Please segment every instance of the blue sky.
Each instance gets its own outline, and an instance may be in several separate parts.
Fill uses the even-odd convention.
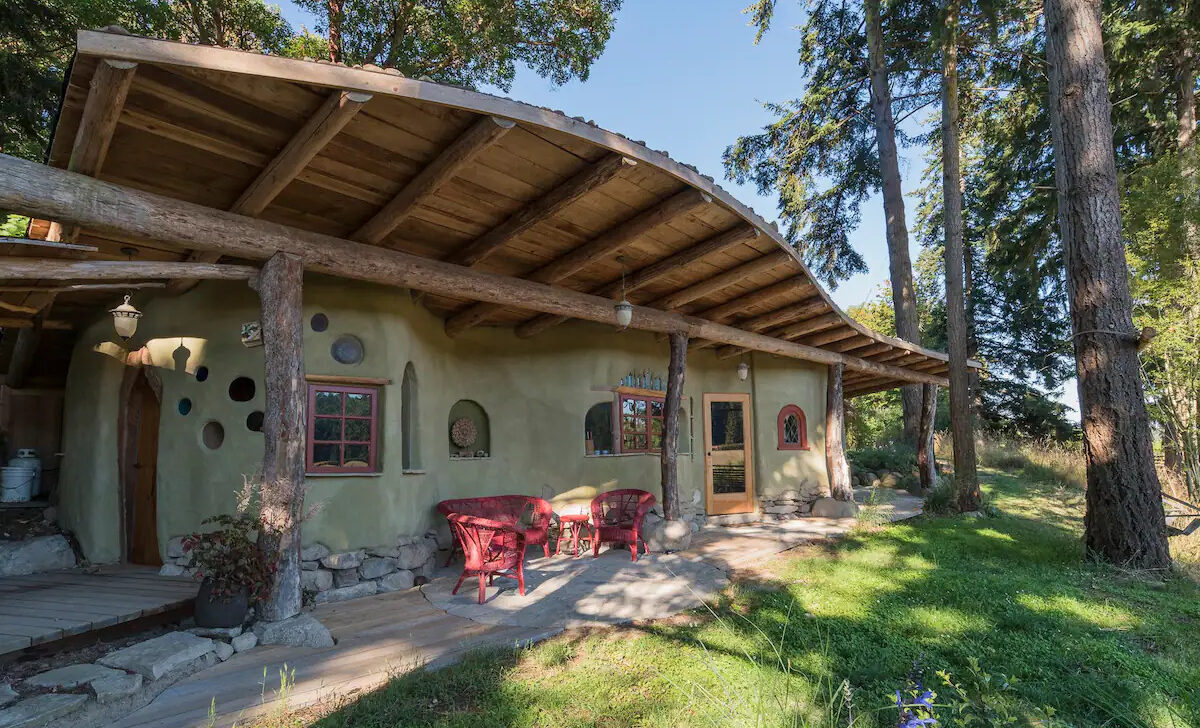
[[[779,1],[772,29],[756,47],[747,16],[740,12],[751,0],[625,0],[605,53],[594,63],[588,81],[557,86],[522,68],[507,96],[597,121],[600,126],[640,140],[709,175],[768,220],[776,219],[775,197],[758,195],[755,189],[725,181],[721,159],[724,149],[739,136],[757,131],[772,119],[762,103],[789,99],[799,94],[802,80],[797,63],[802,4],[799,0]],[[840,284],[831,294],[844,309],[872,298],[889,276],[881,197],[875,196],[864,204],[862,223],[851,239],[871,269]],[[925,166],[921,149],[901,150],[901,169],[910,229],[916,218],[914,194]],[[294,27],[314,27],[315,19],[286,0],[280,9]],[[1067,384],[1061,401],[1078,410],[1074,381]],[[921,251],[914,239],[911,251],[914,262]]]

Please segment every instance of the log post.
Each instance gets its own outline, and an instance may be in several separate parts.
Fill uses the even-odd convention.
[[[682,333],[670,333],[669,337],[670,355],[663,420],[664,433],[660,456],[661,470],[661,485],[663,500],[664,516],[666,520],[678,520],[680,516],[677,469],[679,416],[686,371],[687,335]]]
[[[265,357],[265,412],[263,431],[265,439],[261,501],[262,522],[258,538],[258,548],[263,557],[276,566],[270,582],[269,596],[258,604],[258,617],[273,622],[296,615],[301,610],[299,523],[302,517],[305,488],[305,413],[307,392],[302,355],[302,294],[303,260],[294,254],[276,253],[266,263],[256,281],[261,305],[261,320]]]
[[[853,500],[853,491],[851,486],[849,469],[843,444],[844,428],[843,364],[837,363],[828,366],[825,435],[825,449],[830,482],[831,496],[837,500],[849,502]]]
[[[937,395],[937,386],[925,383],[922,387],[922,403],[918,426],[918,468],[921,487],[923,491],[932,488],[936,481],[936,463],[934,449],[934,426],[936,413]]]

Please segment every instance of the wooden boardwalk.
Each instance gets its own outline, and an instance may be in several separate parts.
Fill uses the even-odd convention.
[[[198,587],[195,581],[186,577],[162,577],[154,567],[107,566],[91,573],[76,569],[22,576],[0,577],[0,655],[109,627],[184,606],[195,597]]]

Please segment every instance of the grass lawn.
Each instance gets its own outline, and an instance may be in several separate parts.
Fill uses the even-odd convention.
[[[569,633],[536,647],[477,654],[449,670],[400,676],[381,689],[332,709],[316,721],[321,727],[487,726],[848,725],[852,714],[854,726],[895,726],[894,692],[920,656],[929,685],[939,689],[938,669],[972,686],[971,658],[993,678],[986,699],[1021,715],[1018,725],[1032,725],[1036,707],[1051,706],[1057,726],[1200,726],[1200,588],[1184,576],[1156,584],[1108,567],[1083,563],[1080,536],[1083,495],[1076,490],[1033,486],[1005,473],[985,471],[986,487],[1002,515],[986,519],[923,517],[903,524],[862,528],[837,543],[794,550],[763,566],[755,578],[741,580],[708,612],[628,628]],[[311,716],[272,719],[270,725],[307,724]],[[1010,690],[1001,690],[1002,674],[1013,678]],[[942,725],[962,725],[943,716]]]

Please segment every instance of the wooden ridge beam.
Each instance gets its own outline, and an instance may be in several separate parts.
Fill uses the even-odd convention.
[[[297,255],[312,272],[449,296],[470,298],[612,325],[616,322],[611,299],[487,272],[206,207],[86,177],[0,154],[0,207],[33,216],[62,220],[96,230],[99,234],[218,252],[254,260],[266,260],[280,251]],[[825,364],[843,362],[848,369],[869,371],[907,381],[946,385],[946,379],[877,363],[745,331],[691,316],[635,305],[632,329],[660,333],[681,333],[777,355]]]
[[[585,168],[549,192],[514,213],[502,223],[446,258],[447,262],[459,265],[473,267],[518,236],[543,221],[550,218],[571,204],[615,177],[626,169],[636,166],[636,162],[619,154],[609,154],[597,162]]]
[[[535,270],[526,279],[542,283],[554,284],[566,279],[591,264],[617,253],[630,244],[656,228],[712,202],[712,198],[692,188],[688,188],[640,213],[584,244]],[[453,337],[482,322],[504,307],[488,303],[476,303],[449,317],[445,324],[446,334]]]
[[[77,280],[106,281],[148,279],[197,278],[209,279],[242,280],[249,279],[257,273],[257,269],[251,266],[188,262],[155,262],[98,260],[92,261],[13,257],[5,259],[0,271],[0,280],[54,280],[58,281]]]
[[[418,207],[430,198],[446,183],[453,178],[485,150],[497,142],[516,124],[512,121],[492,116],[485,116],[461,134],[416,175],[381,209],[349,237],[355,241],[377,244],[395,229]]]
[[[259,216],[269,205],[307,166],[345,126],[371,98],[371,94],[338,89],[333,91],[316,111],[265,166],[230,208],[233,212],[253,216]],[[194,278],[174,281],[168,286],[168,291],[176,295],[184,293],[198,284],[199,280]],[[220,259],[220,253],[192,251],[186,258],[187,262],[213,263]]]
[[[767,271],[791,259],[791,254],[784,250],[776,250],[730,269],[704,281],[699,282],[655,301],[651,306],[665,310],[674,310],[692,301],[713,293],[732,285],[743,282],[745,278]]]
[[[717,234],[668,257],[645,266],[624,279],[617,279],[589,292],[612,298],[623,292],[627,294],[637,290],[708,256],[756,239],[762,234],[758,229],[747,225],[740,225],[732,229]],[[568,318],[541,315],[522,324],[516,328],[516,335],[523,338],[529,337],[564,322]]]

